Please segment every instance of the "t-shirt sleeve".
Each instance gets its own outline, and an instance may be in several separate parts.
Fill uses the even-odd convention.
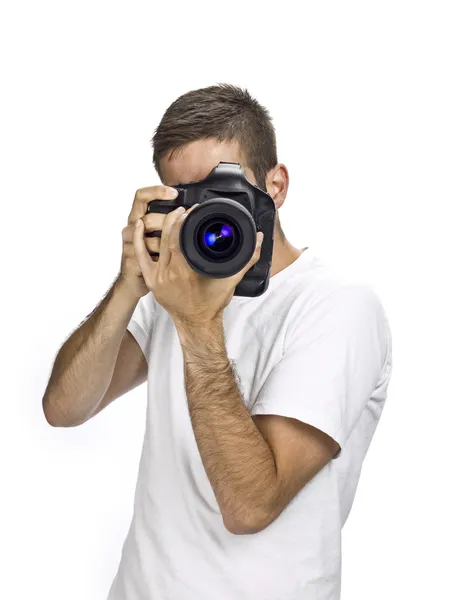
[[[294,418],[318,428],[334,439],[342,448],[362,413],[379,382],[386,364],[388,326],[382,306],[374,290],[366,284],[344,284],[319,301],[302,316],[299,312],[286,336],[283,356],[273,369],[262,386],[250,414],[274,414]]]
[[[149,347],[153,325],[156,305],[152,291],[148,293],[148,294],[140,298],[132,315],[127,327],[138,343],[141,348],[148,362],[149,351]]]

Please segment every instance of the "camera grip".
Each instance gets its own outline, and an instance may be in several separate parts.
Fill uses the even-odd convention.
[[[176,200],[170,201],[172,200],[154,200],[148,203],[147,212],[146,214],[153,212],[159,212],[157,213],[167,214],[171,212],[181,206],[187,209],[188,207]]]
[[[146,214],[152,213],[156,213],[167,214],[171,212],[181,206],[187,209],[188,207],[176,200],[171,201],[169,200],[153,200],[148,203],[147,210]],[[161,230],[156,230],[151,232],[145,232],[143,237],[161,237]]]

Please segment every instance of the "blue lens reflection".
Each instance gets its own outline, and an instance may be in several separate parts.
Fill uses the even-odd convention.
[[[232,228],[226,224],[217,224],[219,225],[212,226],[211,230],[205,232],[204,237],[204,242],[209,249],[213,247],[218,248],[228,247],[233,234]],[[223,244],[223,240],[227,240],[225,244]]]
[[[205,234],[205,242],[207,246],[211,247],[215,242],[217,238],[215,234],[212,232],[210,232]]]

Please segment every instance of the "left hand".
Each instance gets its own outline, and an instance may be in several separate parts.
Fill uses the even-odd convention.
[[[234,275],[226,278],[213,278],[201,275],[192,269],[182,254],[179,243],[180,231],[183,219],[199,205],[197,204],[186,211],[183,207],[169,213],[166,217],[162,228],[159,260],[155,263],[149,256],[144,240],[144,227],[141,219],[136,219],[133,240],[136,257],[144,280],[149,290],[153,292],[155,298],[171,315],[175,323],[202,324],[216,319],[230,302],[233,296],[235,288],[249,269],[259,260],[260,256],[263,233],[258,231],[256,248],[250,260],[241,271]]]

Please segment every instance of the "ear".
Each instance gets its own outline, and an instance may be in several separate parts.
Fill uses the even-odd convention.
[[[282,206],[286,197],[289,185],[289,176],[287,168],[284,164],[279,163],[267,174],[266,181],[267,193],[272,197],[277,210]]]

